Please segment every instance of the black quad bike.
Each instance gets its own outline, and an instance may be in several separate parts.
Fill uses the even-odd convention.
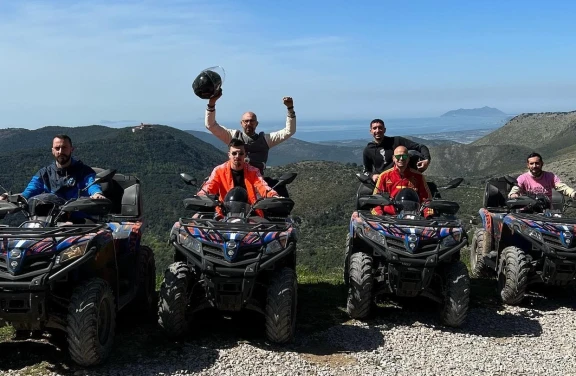
[[[193,211],[194,215],[190,218],[181,218],[172,228],[169,241],[175,248],[174,263],[167,268],[161,285],[159,307],[159,323],[170,337],[183,336],[188,330],[195,312],[208,308],[231,312],[247,309],[256,311],[264,315],[267,339],[276,343],[285,343],[292,340],[295,330],[297,299],[296,250],[298,231],[290,214],[294,204],[290,198],[262,198],[249,206],[245,188],[235,187],[221,200],[207,194],[184,199],[185,208]],[[295,179],[296,173],[282,175],[274,188],[288,184]],[[197,182],[186,174],[180,174],[186,183],[195,186]],[[220,215],[215,215],[216,208],[222,211]],[[258,212],[264,216],[254,215]]]
[[[366,318],[370,314],[375,298],[388,294],[403,297],[426,296],[439,304],[441,322],[445,325],[455,327],[461,326],[467,317],[470,291],[470,283],[467,267],[460,259],[460,249],[469,243],[464,225],[456,216],[460,206],[456,202],[439,199],[439,191],[456,187],[464,180],[460,178],[449,182],[447,186],[438,189],[434,184],[435,195],[431,201],[420,203],[417,193],[409,188],[403,188],[392,200],[387,193],[377,194],[363,194],[360,188],[357,199],[357,210],[352,213],[345,249],[344,281],[348,287],[347,310],[350,317],[358,319]],[[372,207],[390,205],[395,207],[397,215],[376,215],[371,212]],[[374,184],[369,176],[357,174],[364,187]],[[425,219],[423,214],[426,209],[431,209],[435,212],[431,218]]]
[[[141,244],[142,202],[140,183],[136,177],[115,174],[115,170],[103,170],[96,175],[95,183],[100,183],[105,199],[76,198],[66,201],[53,194],[42,194],[26,200],[20,195],[10,195],[7,201],[0,201],[0,218],[20,210],[28,218],[18,227],[0,226],[0,325],[13,325],[19,338],[41,335],[45,331],[59,339],[66,335],[69,353],[73,361],[83,366],[91,366],[104,362],[112,350],[117,312],[125,307],[154,312],[155,271],[154,254],[150,248]]]
[[[503,304],[515,305],[521,302],[529,285],[538,283],[548,285],[562,286],[576,283],[576,219],[564,217],[565,208],[572,206],[572,200],[565,202],[563,195],[553,190],[551,201],[546,195],[527,195],[512,199],[507,198],[509,190],[516,184],[516,178],[508,176],[490,179],[486,184],[483,207],[479,211],[482,227],[475,230],[470,250],[471,274],[476,277],[498,277],[498,291]]]

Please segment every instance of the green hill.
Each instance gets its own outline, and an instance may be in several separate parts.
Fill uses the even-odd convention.
[[[568,158],[576,158],[576,111],[570,112],[540,113],[521,114],[511,119],[502,127],[470,144],[450,146],[431,147],[433,161],[427,173],[443,176],[465,176],[479,178],[525,171],[526,156],[533,151],[537,151],[544,157],[545,161],[561,161]]]
[[[99,125],[92,125],[81,127],[63,127],[53,126],[45,127],[35,130],[31,130],[19,128],[14,128],[0,129],[0,153],[4,153],[14,151],[41,148],[49,150],[54,135],[59,134],[66,134],[70,136],[75,147],[77,143],[79,143],[111,138],[115,137],[121,130],[116,128],[112,128]]]

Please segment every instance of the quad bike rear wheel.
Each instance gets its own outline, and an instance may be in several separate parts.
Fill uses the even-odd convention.
[[[349,263],[347,266],[349,269],[349,280],[347,304],[347,311],[351,318],[360,319],[366,318],[370,313],[372,305],[373,291],[373,274],[372,265],[373,261],[371,256],[363,252],[358,252],[351,255]]]
[[[509,305],[516,305],[520,303],[524,297],[528,283],[528,276],[530,267],[526,259],[526,255],[522,249],[514,246],[508,246],[501,252],[498,274],[498,288],[502,302]]]
[[[146,246],[140,246],[138,261],[138,288],[137,295],[134,302],[134,308],[141,312],[145,312],[150,315],[154,314],[156,310],[156,294],[155,290],[156,286],[156,271],[154,253],[150,247]]]
[[[86,281],[74,289],[70,301],[67,318],[67,335],[69,352],[72,360],[82,366],[92,366],[100,364],[108,357],[112,349],[115,334],[116,316],[115,299],[111,288],[105,280],[98,278],[94,278]]]
[[[350,257],[352,250],[352,246],[351,237],[349,233],[348,233],[346,238],[345,249],[344,273],[344,284],[349,287],[349,280],[350,276],[349,273],[349,265]]]
[[[440,312],[440,317],[442,324],[452,327],[460,327],[464,322],[468,313],[470,293],[470,280],[467,267],[463,262],[459,261],[448,264],[445,269],[443,279],[444,283],[443,288],[443,300]]]
[[[281,344],[289,342],[293,339],[295,328],[297,304],[297,277],[295,271],[290,268],[284,267],[277,272],[273,277],[267,291],[265,314],[266,337],[272,342]]]
[[[476,230],[474,234],[470,248],[470,262],[471,276],[475,278],[483,278],[488,277],[489,273],[489,269],[485,264],[484,257],[488,255],[490,251],[490,235],[485,229],[481,228]]]

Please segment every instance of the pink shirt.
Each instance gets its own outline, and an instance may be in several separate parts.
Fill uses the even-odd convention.
[[[556,185],[556,184],[561,182],[557,176],[551,172],[544,171],[538,179],[534,177],[528,172],[521,175],[517,178],[518,185],[521,193],[544,194],[551,198],[552,196],[552,191]]]

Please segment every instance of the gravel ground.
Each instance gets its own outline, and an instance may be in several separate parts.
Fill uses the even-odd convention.
[[[314,333],[298,333],[294,343],[285,347],[273,347],[263,341],[261,328],[239,327],[242,323],[222,319],[203,327],[205,331],[180,343],[167,343],[156,329],[134,329],[118,333],[115,351],[109,362],[99,368],[83,370],[61,360],[67,356],[55,347],[44,342],[7,342],[0,345],[0,373],[10,375],[29,374],[126,375],[379,375],[576,375],[576,295],[572,289],[552,298],[536,294],[529,295],[519,307],[510,307],[474,302],[465,327],[458,329],[449,329],[437,325],[435,311],[414,304],[404,309],[398,306],[378,308],[373,319],[363,322],[351,320]]]

